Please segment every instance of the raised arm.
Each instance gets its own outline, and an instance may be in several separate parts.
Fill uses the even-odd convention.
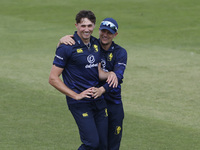
[[[57,43],[57,47],[61,45],[61,44],[70,45],[74,45],[75,43],[74,38],[73,40],[73,35],[67,35],[65,36],[60,39],[58,45]]]

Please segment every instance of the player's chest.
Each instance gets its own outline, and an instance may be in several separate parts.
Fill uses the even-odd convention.
[[[75,48],[74,50],[73,48],[72,56],[70,62],[71,60],[71,63],[78,65],[82,65],[91,64],[99,62],[100,58],[100,54],[98,49],[90,48],[91,49],[83,48]]]
[[[108,52],[104,53],[101,53],[101,62],[102,68],[108,71],[109,71],[113,70],[115,62],[115,53],[113,52]]]

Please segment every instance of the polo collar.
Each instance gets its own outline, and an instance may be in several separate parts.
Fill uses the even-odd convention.
[[[109,49],[107,50],[105,50],[101,47],[102,50],[111,52],[114,51],[115,47],[115,44],[113,40],[112,43]],[[100,44],[100,40],[99,38],[99,42]]]

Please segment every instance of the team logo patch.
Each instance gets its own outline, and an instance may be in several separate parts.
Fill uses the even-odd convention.
[[[83,53],[83,51],[80,47],[80,49],[77,49],[77,53]]]
[[[112,61],[113,55],[111,52],[108,56],[108,60],[107,58],[108,61]]]
[[[84,117],[88,117],[88,113],[86,112],[87,113],[83,113],[82,116]]]
[[[98,52],[98,46],[94,44],[93,46],[95,50],[95,52]]]
[[[91,64],[95,62],[95,57],[93,55],[89,55],[87,58],[87,61]]]
[[[90,54],[87,58],[87,60],[89,64],[86,65],[85,68],[89,68],[98,67],[98,63],[94,64],[95,60],[95,59],[94,55]]]
[[[116,126],[115,134],[117,135],[120,134],[121,130],[121,127],[120,126]]]

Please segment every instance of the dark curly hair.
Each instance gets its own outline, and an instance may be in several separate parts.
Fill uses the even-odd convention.
[[[88,18],[91,22],[95,24],[96,22],[96,18],[93,12],[89,10],[81,10],[76,16],[75,21],[76,19],[76,23],[80,23],[82,18]]]

